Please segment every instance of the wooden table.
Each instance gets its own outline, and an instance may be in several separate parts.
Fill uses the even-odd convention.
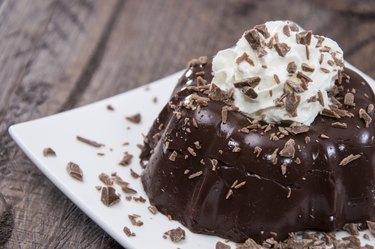
[[[0,247],[11,248],[122,248],[56,188],[26,157],[10,138],[7,132],[8,125],[49,115],[92,102],[126,91],[184,68],[189,59],[202,55],[213,56],[217,50],[233,45],[245,29],[268,20],[281,19],[290,19],[315,32],[335,39],[345,51],[345,59],[375,78],[375,2],[368,0],[306,1],[272,0],[256,1],[235,0],[219,1],[215,0],[193,1],[153,0],[79,0],[75,1],[43,0],[0,0],[0,191],[8,204],[4,205],[0,194]]]

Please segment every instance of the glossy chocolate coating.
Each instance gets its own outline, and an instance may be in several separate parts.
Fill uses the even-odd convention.
[[[221,111],[225,103],[211,100],[207,106],[202,106],[200,110],[182,108],[178,109],[182,117],[178,119],[169,105],[165,106],[154,123],[146,139],[146,143],[141,155],[141,162],[145,168],[142,175],[142,183],[151,203],[157,207],[162,213],[171,215],[173,219],[178,220],[194,232],[215,235],[237,242],[244,242],[248,237],[260,242],[270,237],[272,232],[277,233],[276,239],[285,239],[289,232],[295,232],[307,229],[315,229],[327,232],[341,229],[345,223],[363,223],[367,220],[375,220],[375,144],[374,140],[375,128],[372,122],[369,128],[365,128],[364,121],[357,116],[360,108],[366,109],[370,103],[375,103],[373,89],[358,75],[347,68],[346,72],[351,78],[349,83],[342,83],[344,91],[338,94],[337,98],[342,99],[345,93],[355,88],[355,107],[343,107],[354,114],[353,118],[336,119],[319,115],[306,133],[287,136],[277,141],[271,141],[269,135],[274,132],[278,132],[278,127],[274,127],[264,135],[259,131],[245,134],[238,131],[249,124],[248,118],[239,112],[228,111],[228,122],[222,124]],[[211,81],[211,64],[189,67],[177,85],[170,102],[177,104],[192,92],[185,88],[190,85],[196,85],[195,72],[205,70],[205,80]],[[296,145],[296,156],[303,162],[299,165],[292,159],[279,156],[275,165],[269,160],[276,147],[281,149],[290,138],[294,138]],[[344,166],[339,166],[340,161],[351,154],[361,154],[360,158]],[[237,189],[233,189],[233,194],[226,199],[229,190],[235,179],[239,182],[246,181],[245,185]],[[347,129],[331,127],[332,122],[344,122],[348,125]],[[210,159],[218,159],[217,169],[213,171]],[[203,171],[202,175],[188,180],[188,176],[199,171]],[[258,158],[254,152],[256,146],[262,147],[262,152]],[[168,160],[173,151],[179,152],[175,161]],[[187,146],[195,149],[196,156],[192,156],[187,150]],[[281,164],[286,164],[286,174],[282,175]],[[234,146],[239,146],[242,150],[236,153],[232,152]],[[192,125],[192,117],[198,122],[198,129]],[[198,140],[203,148],[197,149],[194,144]],[[311,143],[305,144],[305,136],[311,137]],[[320,138],[321,133],[327,135],[329,139]],[[170,142],[167,149],[165,144],[167,138]],[[160,132],[160,137],[153,135]],[[185,126],[186,118],[190,120]],[[373,118],[373,112],[368,114]],[[200,162],[203,158],[205,165]]]

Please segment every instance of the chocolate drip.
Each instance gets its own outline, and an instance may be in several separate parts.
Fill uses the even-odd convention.
[[[355,89],[355,106],[343,106],[344,109],[353,113],[354,117],[343,117],[339,119],[319,115],[307,131],[294,135],[281,128],[285,136],[276,141],[270,140],[270,134],[281,132],[277,125],[268,127],[266,133],[260,129],[241,132],[241,128],[249,126],[248,118],[239,112],[228,110],[226,123],[222,123],[222,108],[227,105],[222,101],[209,101],[207,105],[194,109],[181,108],[180,102],[198,90],[191,86],[197,86],[196,74],[204,70],[204,80],[211,82],[212,76],[210,63],[203,65],[195,65],[187,70],[176,86],[170,102],[162,110],[145,139],[145,146],[141,154],[141,162],[144,167],[142,182],[151,204],[156,206],[158,210],[181,222],[193,232],[216,235],[238,242],[243,242],[249,237],[259,242],[277,234],[276,239],[285,239],[289,233],[309,229],[316,229],[328,232],[340,229],[347,223],[363,223],[367,220],[375,220],[375,198],[374,194],[375,180],[375,127],[371,124],[367,129],[363,120],[359,118],[358,112],[361,108],[365,110],[375,99],[372,89],[359,75],[348,69],[344,70],[350,77],[349,82],[342,82],[343,90],[335,97],[342,102],[346,92]],[[294,158],[279,155],[289,139],[294,139]],[[344,166],[339,166],[340,162],[351,154],[361,156]],[[338,121],[347,124],[346,130],[331,124]],[[175,160],[169,160],[172,153],[176,155]],[[322,134],[326,135],[330,139],[322,139]],[[195,147],[198,140],[200,148]],[[195,156],[190,153],[193,148]],[[374,119],[373,113],[368,114]]]

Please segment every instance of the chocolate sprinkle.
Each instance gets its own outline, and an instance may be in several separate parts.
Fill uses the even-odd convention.
[[[227,106],[223,106],[221,112],[222,123],[224,123],[224,125],[227,121],[228,115],[228,108]]]
[[[52,148],[48,147],[48,148],[43,149],[43,156],[46,157],[52,157],[50,156],[55,157],[56,155],[56,154],[54,150]]]
[[[285,55],[289,52],[291,48],[285,43],[276,43],[274,46],[276,50],[279,55],[279,56],[284,57],[285,57]]]
[[[108,206],[108,207],[113,205],[119,202],[120,201],[120,197],[116,194],[116,190],[112,187],[108,186],[104,187],[103,187],[101,191],[101,200],[104,205]]]
[[[69,162],[67,165],[67,170],[69,175],[74,178],[80,181],[84,180],[83,179],[83,173],[81,169],[78,164],[72,163],[74,162]]]
[[[86,138],[84,138],[80,136],[76,136],[76,139],[79,141],[94,147],[98,148],[104,146],[104,145],[88,139]]]
[[[350,155],[344,158],[339,164],[341,166],[345,166],[351,162],[361,157],[361,155],[359,154],[355,155],[351,154]]]
[[[129,116],[126,117],[127,120],[133,123],[138,124],[141,122],[141,115],[142,114],[139,113]]]

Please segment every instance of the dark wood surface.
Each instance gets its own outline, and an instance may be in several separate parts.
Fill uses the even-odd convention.
[[[256,1],[234,0],[220,1],[214,0],[192,1],[162,0],[79,0],[75,1],[43,0],[0,0],[0,214],[0,248],[122,248],[83,213],[48,180],[26,157],[10,138],[7,132],[8,125],[41,117],[89,103],[126,91],[184,68],[188,59],[202,55],[213,56],[217,50],[233,45],[245,29],[268,20],[290,19],[315,32],[335,39],[345,51],[345,59],[375,78],[375,1],[335,0],[326,1],[272,0]],[[6,201],[4,205],[2,195]]]

